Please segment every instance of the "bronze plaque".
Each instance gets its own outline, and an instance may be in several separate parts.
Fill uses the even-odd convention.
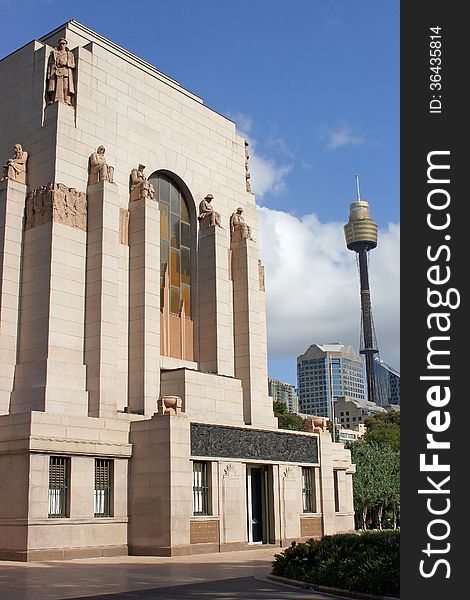
[[[322,537],[323,533],[322,526],[322,520],[321,516],[316,516],[314,517],[301,517],[300,520],[301,537]]]
[[[190,521],[190,544],[203,543],[207,543],[211,542],[215,543],[219,543],[219,524],[218,520],[208,520],[204,521]]]

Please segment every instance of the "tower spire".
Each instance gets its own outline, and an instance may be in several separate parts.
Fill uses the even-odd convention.
[[[355,174],[356,182],[357,200],[358,202],[361,201],[360,192],[360,186],[359,173],[357,173]]]

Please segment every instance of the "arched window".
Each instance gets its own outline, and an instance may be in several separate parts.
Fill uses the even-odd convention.
[[[161,288],[163,292],[165,273],[168,273],[169,299],[169,309],[171,314],[180,315],[183,302],[185,317],[191,317],[191,239],[190,216],[187,204],[183,193],[178,184],[163,173],[155,173],[148,179],[153,183],[160,206],[160,236]]]

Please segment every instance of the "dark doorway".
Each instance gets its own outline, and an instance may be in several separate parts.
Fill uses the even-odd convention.
[[[247,465],[247,495],[248,539],[249,543],[254,544],[270,543],[271,530],[272,482],[272,477],[270,471],[270,467],[258,465]]]

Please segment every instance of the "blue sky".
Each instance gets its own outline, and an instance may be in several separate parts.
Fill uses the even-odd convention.
[[[349,205],[355,198],[354,172],[360,171],[362,197],[368,201],[381,230],[381,244],[371,255],[372,299],[382,357],[393,366],[399,367],[398,313],[399,164],[399,0],[283,0],[199,0],[116,2],[37,0],[0,0],[3,28],[0,44],[1,57],[73,18],[142,57],[202,97],[207,105],[233,118],[250,141],[252,180],[261,209],[261,250],[266,264],[270,376],[295,383],[295,356],[303,352],[309,344],[339,341],[359,346],[359,300],[354,258],[344,247],[340,225],[347,221]],[[285,252],[274,260],[272,248],[285,247]],[[301,284],[291,266],[295,254],[295,269],[303,274]],[[304,250],[300,254],[294,244],[301,238]]]

